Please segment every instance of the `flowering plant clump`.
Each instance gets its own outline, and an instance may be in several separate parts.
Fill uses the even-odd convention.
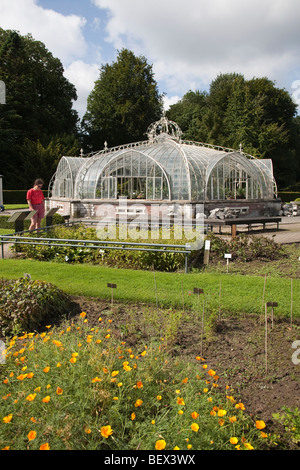
[[[25,333],[12,337],[7,343],[5,361],[0,370],[0,449],[15,450],[29,449],[36,450],[165,450],[237,449],[246,450],[263,448],[267,441],[267,430],[262,420],[254,421],[246,415],[244,404],[235,400],[229,387],[223,390],[218,384],[219,377],[199,355],[187,364],[171,358],[161,339],[154,338],[150,345],[140,344],[135,349],[114,337],[110,327],[110,321],[100,319],[98,326],[89,327],[87,314],[83,311],[78,322],[66,324],[58,329],[47,325],[43,333]]]

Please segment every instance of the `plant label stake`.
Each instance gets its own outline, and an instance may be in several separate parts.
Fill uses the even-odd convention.
[[[266,372],[267,374],[268,368],[268,357],[267,352],[268,344],[268,323],[267,312],[267,308],[270,307],[272,308],[272,329],[273,327],[273,321],[274,307],[278,307],[278,303],[276,302],[268,302],[266,303],[265,304],[265,356]]]
[[[111,288],[111,303],[113,306],[113,291],[116,287],[117,289],[117,285],[112,283],[107,283],[107,287],[110,288]]]
[[[201,331],[201,355],[203,355],[203,342],[204,324],[205,306],[205,299],[203,299],[203,307],[202,314]],[[194,287],[193,292],[190,292],[196,295],[204,294],[204,290],[196,287]]]
[[[271,307],[271,313],[272,327],[273,329],[274,313],[274,307],[278,307],[278,303],[276,302],[267,302],[266,305],[266,307]]]
[[[209,264],[210,248],[210,240],[206,240],[205,242],[204,253],[204,265],[208,265]]]
[[[232,255],[230,254],[224,254],[224,258],[226,259],[227,268],[227,272],[228,274],[229,259],[233,258],[232,257]]]

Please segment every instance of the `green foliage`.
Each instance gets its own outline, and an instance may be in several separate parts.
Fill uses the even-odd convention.
[[[68,313],[70,302],[69,296],[52,284],[41,281],[32,281],[27,276],[14,281],[8,281],[0,280],[0,330],[4,335],[16,334],[25,331],[36,329],[50,317],[52,321]]]
[[[219,381],[214,370],[202,368],[201,357],[186,360],[172,357],[165,349],[165,331],[161,328],[159,337],[154,337],[146,344],[142,341],[132,345],[130,335],[121,340],[113,330],[115,319],[113,313],[101,312],[101,321],[89,326],[89,312],[75,323],[62,325],[60,329],[50,328],[41,334],[26,333],[21,337],[12,339],[7,345],[5,363],[1,369],[0,393],[2,398],[0,402],[0,439],[2,446],[11,450],[37,450],[46,445],[49,450],[155,450],[158,440],[170,451],[177,447],[180,451],[215,450],[254,449],[262,449],[268,444],[261,436],[252,419],[244,410],[244,406],[228,393],[220,392],[216,385]],[[24,360],[27,366],[24,372]]]
[[[147,269],[154,267],[155,270],[173,272],[183,268],[185,260],[185,255],[181,253],[169,253],[165,252],[124,250],[112,249],[114,250],[77,247],[72,247],[22,245],[21,241],[16,247],[16,252],[22,252],[28,257],[42,261],[48,261],[52,260],[56,261],[72,263],[93,263],[122,268]],[[47,232],[47,238],[52,238],[82,240],[97,240],[97,232],[95,228],[89,228],[83,225],[73,227],[57,227]],[[164,240],[160,238],[154,242],[165,244],[174,243],[174,239]],[[149,240],[141,238],[137,241],[149,243]],[[134,241],[138,240],[127,239],[122,242]],[[40,234],[41,238],[46,234]],[[181,240],[180,244],[186,243]]]
[[[277,88],[274,83],[266,78],[254,78],[248,81],[241,74],[231,73],[229,74],[221,74],[211,83],[209,93],[187,92],[179,102],[171,106],[167,113],[169,118],[178,122],[182,127],[184,139],[208,142],[208,143],[238,149],[241,143],[244,151],[259,158],[271,158],[273,161],[275,177],[278,185],[282,187],[296,183],[300,178],[300,163],[299,159],[300,139],[300,123],[299,116],[296,116],[296,106],[287,90]]]
[[[274,420],[278,422],[284,426],[285,434],[285,439],[287,438],[291,440],[295,444],[298,446],[300,445],[300,411],[297,407],[293,409],[286,406],[284,406],[281,413],[274,413],[273,416]]]
[[[229,253],[232,254],[232,260],[239,260],[245,262],[256,260],[260,260],[267,261],[279,259],[284,257],[284,252],[280,244],[276,243],[273,239],[261,236],[249,236],[245,234],[241,234],[232,239],[228,240],[217,236],[212,233],[210,233],[207,238],[211,240],[211,252],[218,257],[223,258],[225,253]]]
[[[99,79],[95,82],[95,86],[88,98],[87,111],[82,122],[83,128],[86,133],[86,144],[95,150],[103,148],[104,142],[108,142],[109,147],[145,139],[145,133],[149,125],[161,117],[162,109],[162,96],[159,95],[152,69],[143,56],[137,57],[129,50],[123,49],[118,55],[116,62],[101,66]]]
[[[78,118],[77,114],[72,108],[73,100],[77,99],[76,89],[64,76],[62,63],[50,53],[42,43],[33,39],[30,35],[22,36],[15,31],[0,29],[0,79],[6,83],[6,105],[0,107],[0,156],[6,188],[13,188],[17,185],[24,187],[31,185],[35,178],[42,177],[48,183],[49,173],[44,174],[35,174],[41,165],[41,170],[48,169],[43,164],[44,155],[37,163],[35,155],[34,167],[29,171],[24,163],[24,154],[28,155],[29,150],[28,146],[35,146],[39,140],[46,149],[55,136],[76,135]],[[61,155],[56,155],[57,160]]]

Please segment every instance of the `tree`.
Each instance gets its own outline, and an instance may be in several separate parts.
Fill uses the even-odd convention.
[[[187,93],[178,104],[171,106],[168,112],[168,117],[183,123],[184,139],[200,140],[217,145],[238,149],[241,143],[245,152],[260,158],[271,158],[273,162],[275,175],[278,185],[282,188],[300,180],[300,138],[299,119],[296,121],[296,105],[287,91],[276,87],[274,82],[265,77],[246,80],[242,75],[233,73],[231,74],[221,74],[211,83],[209,92],[202,104],[198,108],[192,104],[190,100],[191,92]],[[185,105],[186,101],[190,102],[190,111],[188,115]]]
[[[23,157],[22,148],[25,140],[34,142],[38,140],[47,147],[53,135],[77,134],[78,115],[72,108],[73,101],[77,99],[76,89],[63,75],[64,70],[61,62],[50,53],[42,43],[33,39],[30,35],[22,36],[15,31],[7,31],[0,29],[0,79],[6,83],[6,105],[0,105],[0,155],[5,186],[15,188],[17,184],[24,184],[24,178],[18,171],[22,163]],[[32,174],[27,186],[36,177]]]
[[[111,64],[103,65],[100,70],[100,76],[88,98],[87,105],[87,111],[82,122],[82,126],[85,136],[84,142],[90,149],[97,150],[101,149],[106,141],[110,147],[141,140],[145,140],[145,133],[149,125],[160,118],[162,113],[162,95],[159,95],[152,68],[143,56],[137,57],[130,50],[124,49],[118,53],[116,61]]]

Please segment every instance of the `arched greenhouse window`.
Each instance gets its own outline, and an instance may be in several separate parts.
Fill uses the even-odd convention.
[[[230,153],[219,157],[219,160],[213,163],[208,170],[206,188],[206,200],[242,199],[261,199],[268,196],[268,191],[267,184],[259,167],[253,165],[245,156],[239,153]]]
[[[120,198],[158,200],[170,200],[170,187],[168,178],[162,166],[152,158],[141,152],[130,150],[118,155],[107,163],[102,170],[98,179],[96,186],[96,193],[94,197],[104,199],[116,199]]]

